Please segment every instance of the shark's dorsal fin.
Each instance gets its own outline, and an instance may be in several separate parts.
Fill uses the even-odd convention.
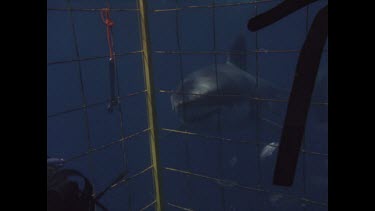
[[[247,57],[245,53],[246,51],[246,44],[244,36],[242,34],[238,36],[232,46],[230,52],[231,52],[227,57],[227,63],[230,63],[241,69],[246,71],[247,65],[246,63]]]

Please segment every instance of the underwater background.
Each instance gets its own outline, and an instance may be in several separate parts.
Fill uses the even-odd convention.
[[[228,59],[228,53],[245,48],[246,73],[268,81],[280,89],[287,98],[291,89],[299,53],[316,13],[327,4],[327,0],[320,0],[255,33],[247,30],[247,23],[250,18],[272,8],[281,2],[277,0],[148,0],[148,16],[156,107],[163,198],[165,210],[226,210],[231,211],[254,210],[296,210],[307,211],[328,210],[328,92],[327,88],[328,60],[328,46],[323,53],[309,115],[302,149],[299,158],[294,184],[288,188],[272,185],[273,170],[275,165],[278,143],[287,106],[287,99],[278,99],[282,102],[257,102],[251,113],[243,113],[243,108],[231,110],[230,115],[219,113],[220,118],[208,125],[185,125],[171,107],[171,94],[186,76],[198,69],[215,64],[224,64]],[[100,200],[110,211],[129,210],[154,210],[154,194],[146,101],[139,14],[137,0],[47,0],[47,154],[52,157],[65,158],[65,167],[79,170],[91,180],[96,191],[101,191],[111,183],[124,170],[132,179],[113,188]],[[111,113],[106,109],[110,99],[110,81],[108,71],[108,58],[109,52],[105,25],[100,17],[100,10],[109,4],[111,8],[110,15],[114,23],[112,30],[117,76],[116,90],[121,102]],[[244,38],[245,44],[236,49],[232,46],[240,35]],[[249,116],[249,121],[236,123],[236,116]]]

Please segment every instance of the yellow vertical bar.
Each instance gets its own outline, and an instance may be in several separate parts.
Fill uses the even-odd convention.
[[[141,36],[141,40],[143,53],[143,61],[145,77],[145,81],[147,92],[147,100],[146,98],[148,117],[148,122],[150,130],[150,144],[151,156],[153,168],[153,175],[155,195],[156,207],[157,211],[163,211],[163,205],[161,189],[161,184],[159,160],[158,141],[157,137],[156,114],[154,95],[153,86],[153,80],[151,64],[150,47],[148,28],[147,9],[147,5],[146,0],[138,0],[140,13]]]

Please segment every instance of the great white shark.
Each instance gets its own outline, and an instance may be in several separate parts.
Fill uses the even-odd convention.
[[[230,54],[225,63],[214,64],[200,68],[187,75],[174,91],[170,98],[172,108],[178,115],[180,120],[186,125],[201,125],[205,127],[211,126],[214,121],[220,116],[222,122],[238,125],[252,117],[254,119],[254,113],[256,105],[256,98],[264,98],[273,99],[288,98],[287,94],[272,83],[268,81],[255,76],[246,71],[246,55],[238,55]],[[243,37],[239,36],[232,47],[232,51],[245,51],[245,42]],[[263,107],[270,107],[265,100],[262,104]]]
[[[186,126],[192,126],[204,129],[217,127],[218,118],[225,126],[226,129],[229,125],[240,130],[242,126],[248,127],[247,125],[254,121],[257,112],[265,112],[277,115],[278,123],[281,124],[286,111],[286,107],[290,92],[279,87],[274,83],[256,76],[247,71],[246,54],[229,54],[226,62],[204,66],[188,74],[177,86],[170,98],[172,110],[177,114],[181,122]],[[327,92],[327,71],[320,71],[315,89],[315,95]],[[232,45],[231,51],[236,52],[245,52],[245,41],[244,37],[240,35]],[[263,100],[261,99],[271,99],[284,101],[283,105],[273,101]],[[320,116],[325,116],[326,113],[316,114]],[[325,121],[326,117],[318,117]]]

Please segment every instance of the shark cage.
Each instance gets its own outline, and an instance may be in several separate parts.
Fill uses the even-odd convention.
[[[107,189],[100,201],[109,211],[132,210],[213,210],[243,211],[298,210],[305,211],[328,210],[328,48],[326,42],[322,52],[300,147],[292,184],[287,186],[273,184],[274,173],[286,116],[300,55],[315,18],[327,4],[326,0],[312,1],[262,29],[253,31],[248,29],[249,20],[290,0],[154,0],[47,0],[47,152],[50,157],[59,157],[65,160],[64,167],[78,170],[89,178],[96,193]],[[124,173],[123,178],[113,183],[113,179]]]

